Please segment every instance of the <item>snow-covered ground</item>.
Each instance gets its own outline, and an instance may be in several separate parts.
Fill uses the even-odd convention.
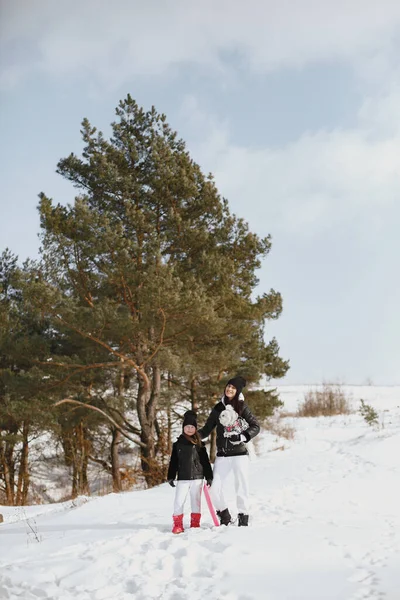
[[[356,413],[345,416],[311,419],[287,417],[284,422],[296,428],[295,438],[289,441],[267,432],[260,434],[255,445],[257,456],[251,461],[252,507],[250,528],[213,527],[204,502],[202,528],[174,536],[170,531],[173,491],[167,484],[151,489],[51,505],[20,508],[0,507],[5,522],[0,525],[0,598],[30,600],[46,599],[59,600],[156,600],[400,600],[400,387],[344,387],[352,397],[353,406],[357,409],[360,397],[379,411],[381,427],[375,431]],[[308,386],[280,387],[286,411],[294,411]],[[235,511],[233,500],[229,507]]]

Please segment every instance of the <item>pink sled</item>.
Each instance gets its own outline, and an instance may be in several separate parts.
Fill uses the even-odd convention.
[[[203,487],[204,494],[209,511],[212,519],[215,526],[219,526],[219,521],[216,514],[214,507],[212,503],[208,487],[206,483],[207,482],[204,482]]]

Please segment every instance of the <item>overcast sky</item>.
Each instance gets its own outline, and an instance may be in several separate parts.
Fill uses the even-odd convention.
[[[276,336],[283,356],[292,362],[284,383],[334,382],[399,384],[400,342],[400,61],[400,1],[394,0],[215,0],[188,1],[136,0],[0,0],[0,82],[1,104],[0,251],[7,246],[22,258],[37,256],[39,223],[36,196],[41,190],[61,202],[73,201],[75,190],[55,173],[57,160],[81,149],[80,124],[83,116],[107,134],[118,101],[129,93],[146,109],[154,104],[186,142],[192,155],[206,172],[213,171],[220,193],[229,200],[232,211],[249,221],[251,229],[262,235],[271,233],[274,247],[259,273],[259,294],[274,288],[283,294],[284,311],[280,319],[266,326],[267,339]]]

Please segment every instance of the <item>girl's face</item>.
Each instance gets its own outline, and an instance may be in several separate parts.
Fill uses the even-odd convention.
[[[196,430],[195,426],[191,425],[185,425],[183,430],[186,435],[191,436],[195,434]]]
[[[225,390],[225,394],[228,399],[233,399],[235,396],[237,391],[236,389],[233,385],[229,384],[228,384]]]

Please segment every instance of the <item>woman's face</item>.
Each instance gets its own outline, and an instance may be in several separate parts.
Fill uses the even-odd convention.
[[[192,425],[185,425],[183,430],[186,435],[191,436],[196,432],[196,428]]]
[[[226,386],[225,393],[226,397],[229,399],[233,399],[235,396],[237,391],[235,387],[233,385],[229,384]]]

